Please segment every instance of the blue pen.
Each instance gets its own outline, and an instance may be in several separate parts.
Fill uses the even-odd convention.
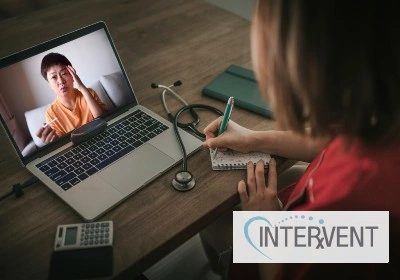
[[[230,97],[227,102],[227,104],[223,117],[222,121],[219,128],[218,135],[222,134],[226,129],[229,121],[230,119],[234,104],[234,98],[232,97]],[[217,147],[214,151],[213,158],[214,160],[217,153],[218,149],[218,148]]]

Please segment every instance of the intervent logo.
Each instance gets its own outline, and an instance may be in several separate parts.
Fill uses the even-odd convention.
[[[234,211],[233,222],[233,262],[238,263],[306,263],[310,262],[317,263],[387,263],[389,259],[389,212],[385,211],[284,211],[277,212],[273,211]]]

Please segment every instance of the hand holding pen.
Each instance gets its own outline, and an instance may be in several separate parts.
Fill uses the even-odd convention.
[[[229,130],[225,130],[225,132],[218,136],[219,129],[220,129],[223,117],[219,117],[206,126],[204,132],[206,136],[206,140],[203,142],[203,146],[214,150],[217,146],[220,151],[224,149],[229,149],[237,151],[243,153],[247,153],[253,151],[254,147],[253,142],[255,132],[238,124],[234,120],[229,120],[226,125],[226,129],[229,123]]]
[[[44,124],[43,127],[44,128],[48,127],[49,125],[58,120],[57,116],[56,118],[53,119],[49,122]]]
[[[228,125],[228,123],[230,119],[234,104],[234,98],[232,97],[231,96],[228,100],[226,108],[218,131],[218,135],[221,135],[226,129]],[[213,155],[213,159],[215,159],[216,156],[218,151],[218,146],[214,151]]]
[[[55,140],[56,139],[58,139],[58,136],[55,131],[51,128],[50,124],[58,120],[58,118],[54,118],[54,119],[45,124],[41,127],[39,129],[36,133],[37,134],[35,135],[41,139],[43,143],[47,144]]]

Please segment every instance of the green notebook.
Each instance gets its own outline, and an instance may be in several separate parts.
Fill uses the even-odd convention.
[[[227,69],[213,80],[213,81],[203,88],[202,93],[206,95],[226,102],[230,96],[233,96],[235,100],[235,106],[237,106],[248,110],[267,117],[271,119],[273,115],[271,110],[267,103],[262,98],[254,74],[251,70],[235,65],[230,65]]]

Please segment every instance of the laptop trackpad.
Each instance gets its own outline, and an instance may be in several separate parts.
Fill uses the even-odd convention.
[[[128,194],[138,189],[151,179],[155,177],[160,173],[165,170],[173,164],[174,160],[150,144],[146,144],[110,166],[103,171],[99,172],[98,175],[102,177],[106,181],[112,185],[123,194]]]

